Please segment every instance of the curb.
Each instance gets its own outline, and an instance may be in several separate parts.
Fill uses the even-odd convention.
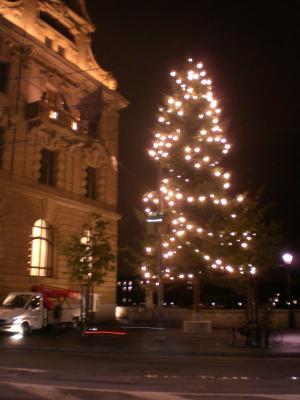
[[[193,352],[189,351],[186,352],[182,351],[176,352],[164,350],[158,351],[157,350],[141,351],[126,349],[120,349],[104,347],[82,347],[78,348],[56,347],[21,346],[10,346],[0,345],[0,350],[10,350],[48,352],[77,353],[82,354],[93,353],[111,355],[126,355],[147,356],[151,355],[158,356],[177,356],[200,357],[209,357],[248,358],[300,358],[300,352],[289,353],[275,352],[256,350],[248,350],[244,352],[222,351]]]

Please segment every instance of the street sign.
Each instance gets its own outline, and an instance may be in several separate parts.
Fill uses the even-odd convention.
[[[163,217],[164,213],[161,211],[154,211],[156,212],[151,212],[147,213],[146,221],[150,223],[162,223],[163,221]]]

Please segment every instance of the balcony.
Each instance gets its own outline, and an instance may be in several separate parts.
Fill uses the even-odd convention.
[[[87,132],[86,122],[77,120],[73,118],[71,114],[65,111],[57,109],[50,105],[44,101],[37,101],[32,103],[28,103],[26,106],[26,111],[25,116],[26,120],[30,121],[34,125],[38,124],[41,122],[46,120],[59,126],[67,129],[74,133],[82,134],[86,134]]]

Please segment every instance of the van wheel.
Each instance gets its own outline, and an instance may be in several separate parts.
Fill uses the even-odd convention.
[[[25,322],[20,326],[20,330],[19,332],[23,337],[25,336],[29,336],[31,332],[31,329],[28,323],[26,322]]]

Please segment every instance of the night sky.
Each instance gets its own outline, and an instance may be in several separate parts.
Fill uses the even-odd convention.
[[[141,196],[145,191],[155,189],[155,167],[145,151],[151,140],[151,129],[154,124],[157,109],[164,94],[168,92],[169,72],[173,69],[178,69],[186,57],[203,62],[212,80],[217,99],[221,101],[224,119],[230,124],[227,135],[233,146],[228,158],[232,174],[233,189],[235,193],[248,190],[255,191],[264,186],[264,203],[276,202],[272,216],[283,223],[285,235],[283,248],[296,251],[300,244],[300,238],[298,201],[300,181],[300,142],[299,138],[300,130],[299,74],[300,70],[299,44],[300,38],[299,18],[295,1],[276,4],[272,1],[246,1],[187,0],[180,2],[166,0],[136,1],[121,0],[99,1],[87,0],[88,11],[97,28],[93,38],[93,48],[100,66],[112,72],[117,79],[119,90],[131,103],[122,113],[120,129],[120,194],[119,209],[124,219],[120,224],[121,244],[125,243],[132,231],[131,218],[133,207],[142,207]]]

